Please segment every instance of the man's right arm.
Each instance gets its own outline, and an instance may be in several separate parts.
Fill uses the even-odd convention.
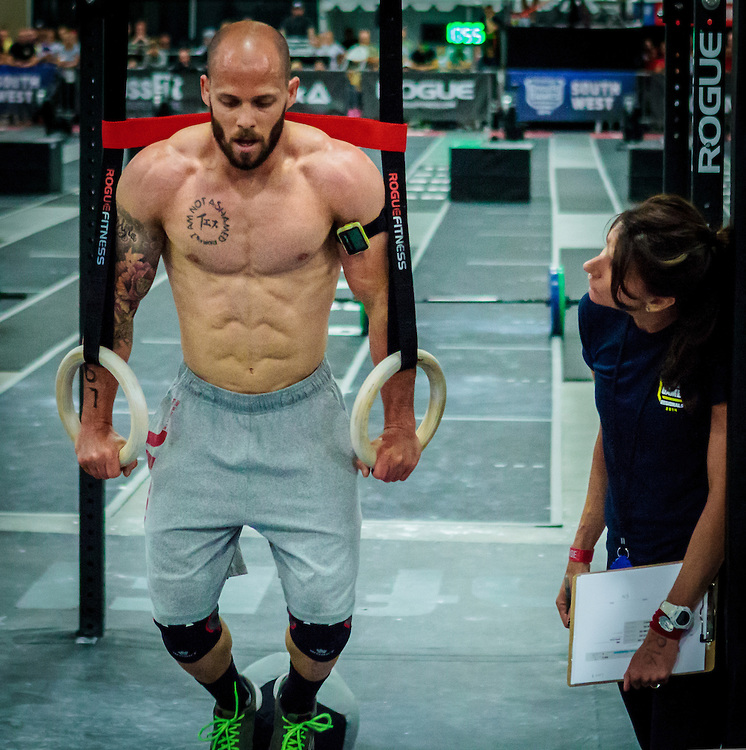
[[[160,222],[150,215],[151,211],[135,192],[137,184],[124,172],[117,193],[117,218],[116,241],[113,350],[126,361],[130,358],[133,340],[133,319],[139,304],[152,286],[160,256],[165,246],[166,237]],[[116,379],[103,367],[85,364],[83,373],[85,380],[83,407],[81,419],[81,431],[76,442],[78,460],[83,469],[96,478],[103,479],[117,477],[123,470],[126,477],[136,467],[137,461],[121,469],[119,462],[119,451],[126,441],[114,431],[112,424],[112,409],[118,386]]]

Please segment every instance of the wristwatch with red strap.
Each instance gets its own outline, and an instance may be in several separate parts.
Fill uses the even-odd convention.
[[[650,624],[650,629],[664,637],[674,640],[678,640],[682,637],[684,633],[692,627],[694,618],[692,610],[685,606],[681,605],[675,605],[667,601],[663,601],[654,615]]]

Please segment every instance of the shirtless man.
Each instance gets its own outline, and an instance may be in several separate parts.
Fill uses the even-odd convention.
[[[117,191],[118,226],[114,350],[126,360],[132,350],[134,313],[153,282],[160,257],[164,258],[179,318],[184,364],[155,418],[148,439],[151,486],[146,521],[148,578],[155,619],[169,653],[216,698],[210,747],[240,750],[251,748],[256,699],[254,689],[233,665],[230,634],[216,608],[224,580],[244,567],[237,541],[243,524],[252,526],[269,539],[291,616],[285,639],[291,666],[278,699],[271,750],[313,747],[315,696],[349,638],[359,551],[360,510],[356,492],[356,472],[370,473],[353,455],[343,402],[325,358],[329,314],[341,266],[349,286],[369,314],[371,356],[376,363],[386,356],[388,276],[384,233],[373,236],[366,251],[348,256],[336,239],[336,228],[353,221],[372,222],[385,203],[381,173],[360,150],[304,125],[284,121],[285,111],[295,102],[299,81],[290,77],[287,43],[272,27],[247,20],[222,28],[209,47],[207,75],[201,78],[202,96],[211,113],[212,123],[191,127],[140,152],[124,170]],[[407,479],[420,457],[413,410],[414,372],[396,374],[383,389],[385,429],[378,441],[373,476],[387,482]],[[111,413],[117,383],[104,369],[91,366],[88,370],[81,431],[76,446],[79,462],[94,478],[111,478],[121,473],[117,454],[124,440],[112,430]]]

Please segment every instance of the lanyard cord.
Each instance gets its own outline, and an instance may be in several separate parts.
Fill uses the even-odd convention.
[[[656,385],[654,381],[652,385],[647,389],[639,404],[633,423],[633,429],[629,459],[629,471],[620,473],[625,479],[621,496],[616,504],[619,533],[622,546],[626,548],[626,538],[621,521],[621,511],[625,506],[629,506],[629,491],[630,475],[634,463],[642,414],[647,400],[651,392],[655,391]],[[617,385],[627,337],[632,323],[632,318],[628,315],[613,372],[612,399],[610,414],[610,418],[612,425],[612,433],[615,437],[615,443],[618,442],[616,410],[617,396]]]

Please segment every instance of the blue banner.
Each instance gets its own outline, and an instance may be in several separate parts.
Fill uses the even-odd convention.
[[[56,83],[57,68],[53,65],[42,64],[27,68],[19,68],[10,66],[0,65],[0,114],[12,113],[16,111],[29,111],[39,106],[48,96],[50,91]]]
[[[578,71],[513,69],[507,71],[507,89],[513,95],[518,122],[542,122],[621,121],[626,113],[633,109],[636,98],[636,73],[612,71]]]

